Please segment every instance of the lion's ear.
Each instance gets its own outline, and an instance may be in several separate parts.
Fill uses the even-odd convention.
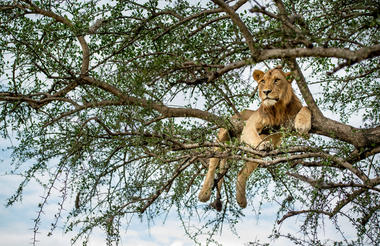
[[[259,70],[254,70],[253,75],[254,81],[255,79],[258,83],[259,81],[262,77],[263,77],[264,73],[263,71]]]
[[[292,82],[294,78],[293,74],[291,73],[293,72],[287,72],[286,74],[285,72],[285,77],[289,83],[293,83]]]

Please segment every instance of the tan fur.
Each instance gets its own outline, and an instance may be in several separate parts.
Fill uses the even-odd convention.
[[[275,147],[280,144],[282,138],[278,134],[268,140],[261,132],[265,127],[282,127],[294,128],[299,132],[303,134],[307,133],[311,127],[311,115],[310,111],[307,107],[303,107],[300,101],[295,94],[291,86],[292,79],[290,73],[285,73],[279,68],[269,70],[265,73],[259,70],[254,70],[253,77],[259,84],[259,95],[262,102],[260,106],[256,111],[246,110],[240,113],[242,120],[246,121],[240,140],[254,148],[260,150],[267,150]],[[246,182],[253,171],[258,167],[258,163],[247,162],[239,173],[236,186],[236,198],[239,205],[243,208],[247,206],[246,195]],[[214,176],[220,160],[217,158],[211,158],[207,175],[204,183],[199,195],[199,200],[205,202],[209,200],[214,183]],[[226,129],[220,129],[218,135],[218,141],[225,142],[230,138]],[[224,168],[226,162],[223,159],[222,164]],[[232,118],[238,118],[235,114]],[[218,195],[220,190],[218,187]]]

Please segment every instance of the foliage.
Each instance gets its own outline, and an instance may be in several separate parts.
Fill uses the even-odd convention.
[[[7,204],[12,205],[21,199],[23,190],[30,180],[38,180],[46,190],[45,196],[39,204],[39,212],[34,225],[35,242],[44,207],[55,189],[62,191],[58,219],[63,208],[71,210],[65,221],[65,231],[79,230],[78,237],[86,237],[98,226],[107,232],[109,245],[118,242],[119,227],[134,213],[150,219],[156,218],[170,210],[177,210],[186,231],[197,242],[197,236],[210,229],[209,243],[213,242],[212,235],[226,223],[233,227],[244,212],[237,205],[234,199],[236,176],[245,158],[255,158],[262,163],[250,180],[248,195],[251,201],[259,199],[264,203],[278,201],[281,205],[277,211],[278,223],[285,223],[290,217],[299,216],[302,235],[282,235],[275,224],[273,238],[284,237],[296,243],[315,245],[330,244],[376,244],[379,240],[379,184],[380,120],[379,116],[380,88],[379,78],[380,32],[379,4],[373,0],[359,1],[322,0],[316,1],[281,0],[267,1],[157,1],[103,1],[97,0],[75,1],[2,1],[0,8],[1,131],[4,138],[15,133],[18,143],[13,149],[13,172],[23,175],[24,180]],[[222,212],[217,212],[209,206],[200,206],[197,197],[207,165],[207,159],[217,154],[211,149],[218,127],[228,128],[237,135],[241,129],[237,123],[229,121],[229,116],[250,106],[256,85],[246,74],[253,67],[273,66],[280,64],[296,72],[295,79],[304,100],[313,113],[312,136],[308,139],[299,139],[290,134],[280,149],[267,152],[250,150],[235,141],[223,146],[228,152],[230,165],[224,183]],[[321,221],[325,219],[331,220],[342,235],[343,242],[322,242],[319,238]],[[199,212],[209,215],[199,232],[190,231],[185,221]],[[339,228],[348,220],[357,231],[356,237],[349,237]],[[337,113],[341,122],[328,119],[322,112]],[[66,204],[67,197],[75,197],[75,204]],[[354,122],[361,128],[352,127],[347,123]],[[52,224],[52,232],[57,225],[57,221]]]

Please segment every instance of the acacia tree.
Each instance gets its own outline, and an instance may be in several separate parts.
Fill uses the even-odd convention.
[[[36,236],[45,204],[51,199],[52,189],[59,189],[61,193],[56,219],[64,208],[70,211],[65,221],[66,231],[78,230],[78,237],[89,235],[94,227],[101,227],[107,232],[109,243],[118,242],[119,230],[132,214],[153,218],[169,210],[177,210],[182,220],[202,211],[208,211],[210,220],[203,222],[215,231],[224,223],[234,224],[244,211],[238,207],[234,198],[236,175],[246,159],[261,163],[248,183],[248,199],[254,207],[253,200],[279,201],[278,223],[283,224],[296,215],[303,235],[282,235],[281,231],[274,230],[274,236],[313,245],[325,243],[319,239],[320,224],[325,219],[331,220],[343,236],[343,244],[376,244],[379,240],[379,186],[380,118],[379,114],[380,92],[379,78],[380,32],[380,12],[378,2],[373,0],[355,1],[328,0],[308,1],[291,0],[187,1],[113,1],[14,0],[1,2],[0,11],[1,130],[4,138],[11,133],[17,137],[17,145],[13,147],[13,169],[25,178],[8,202],[9,206],[20,200],[23,190],[31,180],[39,180],[45,189],[46,195],[39,204],[34,230]],[[271,67],[280,64],[293,73],[299,92],[312,113],[311,138],[301,139],[289,134],[279,149],[265,152],[252,149],[234,140],[221,146],[230,165],[224,176],[224,188],[221,195],[222,211],[218,212],[206,205],[201,207],[197,197],[207,166],[207,159],[222,154],[213,151],[216,130],[223,126],[236,136],[241,132],[243,123],[229,120],[231,115],[249,107],[255,100],[255,82],[243,75],[253,67]],[[347,235],[339,227],[348,220],[356,230],[357,236]],[[349,125],[353,117],[360,118],[360,128]],[[339,117],[334,120],[325,116],[326,112],[332,112]],[[68,197],[74,197],[75,204],[67,203]],[[195,240],[198,232],[188,232]],[[53,221],[52,231],[59,222]]]

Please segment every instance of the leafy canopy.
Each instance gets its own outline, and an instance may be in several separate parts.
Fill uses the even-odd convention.
[[[17,138],[17,144],[13,148],[13,172],[23,176],[24,180],[8,202],[9,206],[20,200],[24,189],[31,180],[37,180],[45,190],[34,225],[34,244],[45,206],[57,188],[61,193],[56,219],[66,208],[65,231],[78,230],[77,238],[91,234],[92,228],[101,227],[107,232],[109,245],[118,242],[120,229],[134,213],[151,220],[174,209],[183,222],[185,231],[196,241],[199,235],[210,229],[208,242],[212,242],[213,234],[226,223],[233,226],[245,211],[238,208],[234,199],[236,176],[246,158],[255,158],[262,163],[250,179],[248,196],[252,206],[261,209],[254,201],[261,200],[265,203],[278,201],[277,221],[285,225],[295,215],[302,231],[299,235],[283,235],[274,224],[273,238],[284,237],[298,243],[316,245],[332,244],[335,239],[325,241],[320,239],[320,223],[325,219],[331,220],[342,237],[340,244],[376,244],[379,240],[379,185],[380,119],[379,115],[380,89],[379,83],[380,27],[379,4],[375,1],[324,0],[312,1],[285,0],[263,1],[182,1],[103,1],[97,0],[75,1],[3,1],[0,5],[0,99],[1,105],[0,127],[4,138]],[[223,127],[230,129],[233,135],[239,135],[243,124],[229,120],[231,115],[249,107],[258,108],[254,93],[256,86],[248,74],[252,68],[267,69],[279,64],[293,71],[300,94],[313,113],[312,136],[308,139],[301,139],[289,134],[279,150],[267,152],[249,150],[234,140],[224,146],[230,162],[222,194],[223,211],[219,212],[198,202],[197,197],[207,166],[207,159],[218,154],[213,151],[216,129]],[[200,213],[207,215],[199,231],[191,231],[185,222]],[[348,222],[357,232],[356,236],[346,234],[340,227]],[[325,116],[326,111],[339,115],[340,123]],[[58,224],[58,220],[52,223],[52,232]],[[70,196],[75,204],[68,203]]]

